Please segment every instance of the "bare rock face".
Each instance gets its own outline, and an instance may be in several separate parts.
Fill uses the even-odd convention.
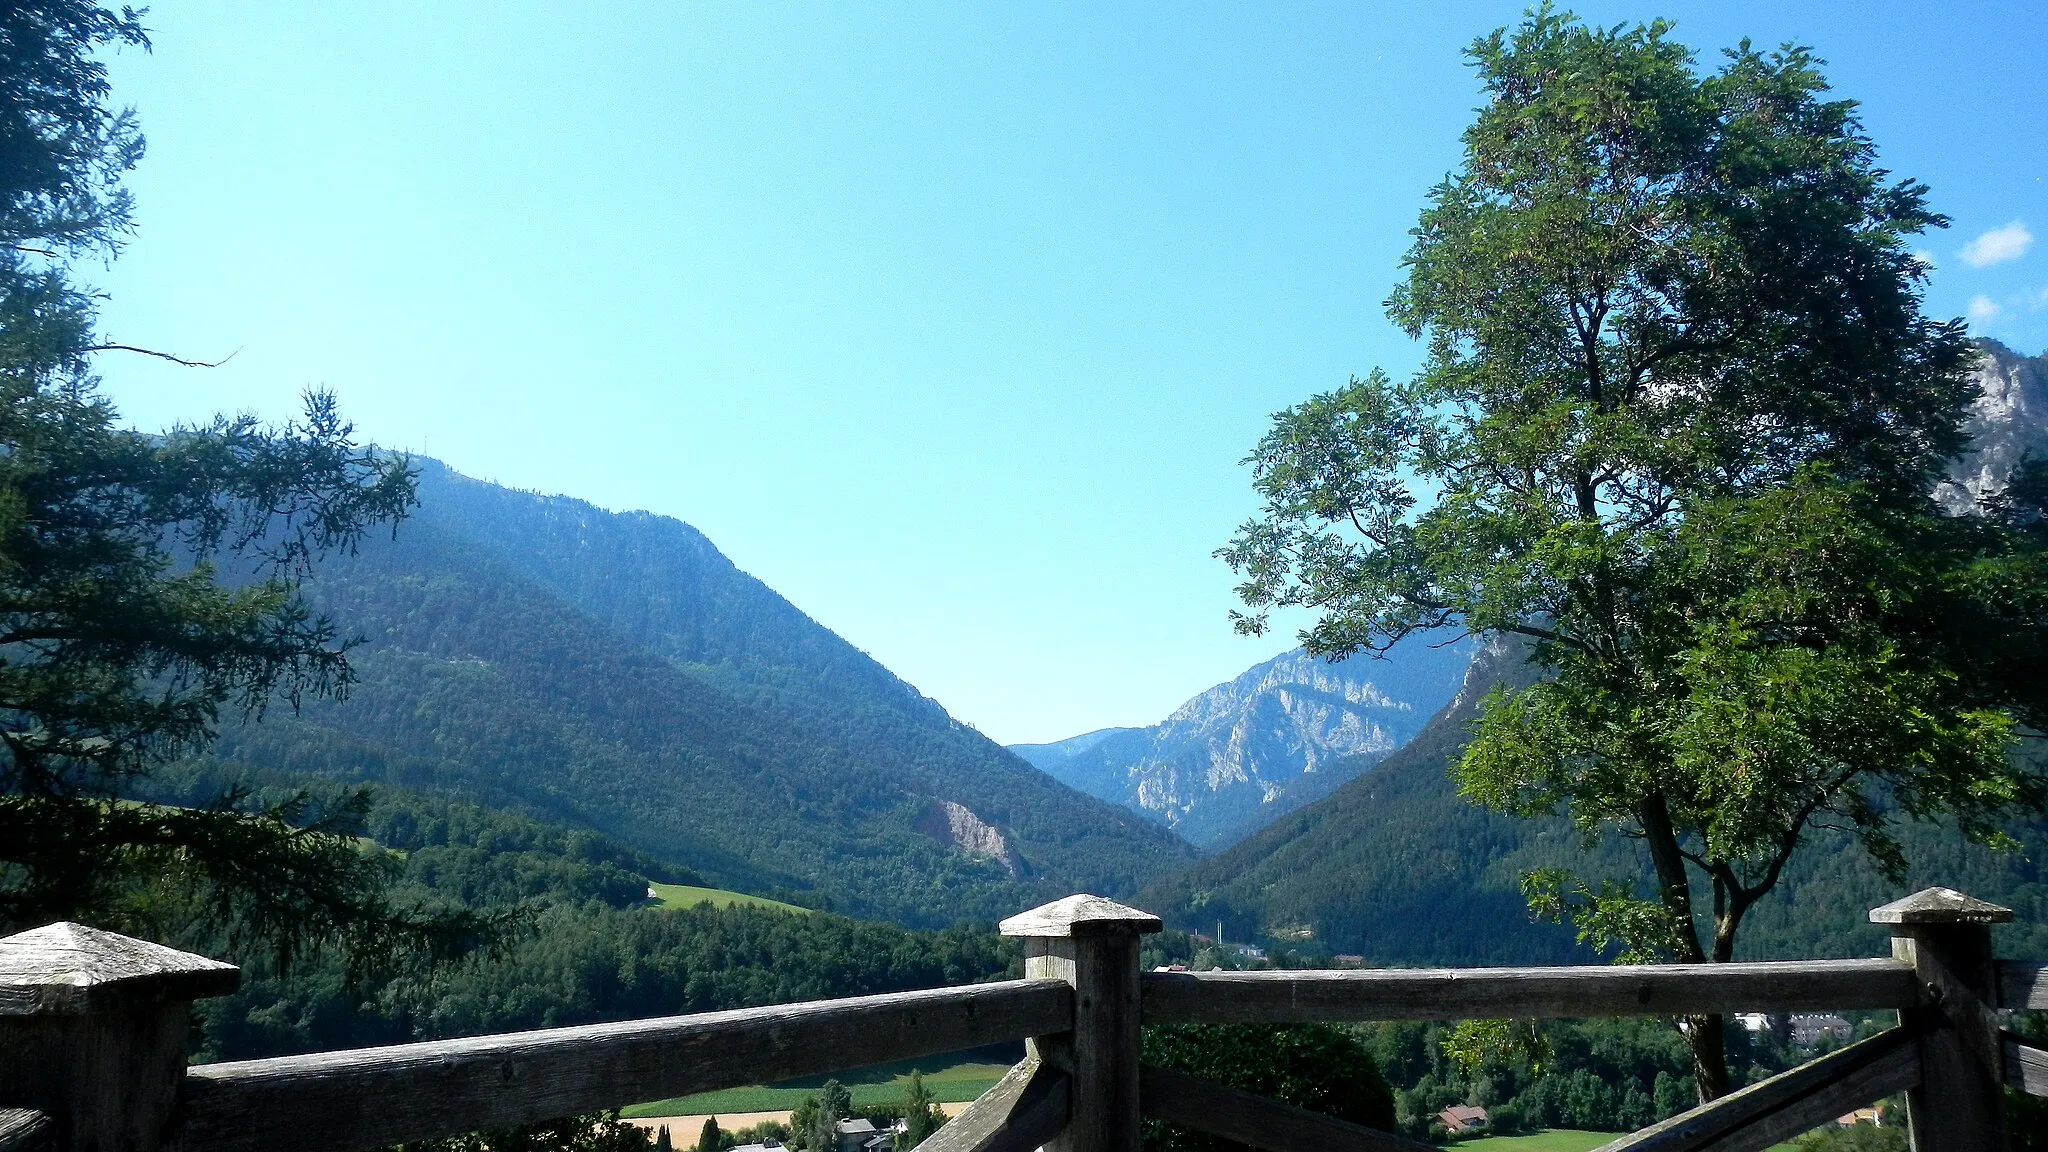
[[[1389,659],[1358,657],[1335,665],[1295,649],[1189,700],[1161,723],[1144,728],[1105,729],[1051,744],[1013,746],[1011,750],[1076,789],[1126,805],[1163,822],[1200,847],[1223,847],[1300,805],[1328,793],[1404,743],[1457,691],[1472,650],[1464,640],[1438,650],[1416,640],[1401,645]]]
[[[2014,469],[2028,453],[2048,458],[2048,357],[2024,357],[1994,340],[1977,340],[1976,345],[1984,356],[1976,374],[1981,393],[1965,426],[1972,438],[1971,447],[1951,465],[1948,479],[1936,487],[1935,497],[1949,510],[1958,512],[1975,508],[1984,496],[2001,491]]]
[[[999,828],[983,819],[965,806],[952,801],[941,800],[929,804],[917,822],[917,830],[942,844],[952,847],[970,856],[979,856],[995,860],[1014,878],[1022,872],[1020,861]]]

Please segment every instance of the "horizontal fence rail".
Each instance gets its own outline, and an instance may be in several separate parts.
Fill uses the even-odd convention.
[[[1067,1030],[1075,1005],[1071,986],[1052,979],[997,983],[193,1067],[186,1072],[176,1143],[189,1152],[340,1152],[539,1121],[632,1103],[908,1059]]]
[[[1681,965],[1450,969],[1145,973],[1140,980],[1146,1023],[1299,1023],[1334,1020],[1403,1021],[1505,1018],[1574,1018],[1608,1016],[1906,1008],[1918,1003],[1917,983],[1911,966],[1887,959]]]
[[[2048,1096],[2048,1050],[2033,1046],[2016,1036],[2005,1034],[2000,1037],[2006,1083],[2035,1096]]]
[[[2048,965],[2009,962],[1999,962],[1996,966],[2000,1007],[2013,1010],[2048,1010]]]
[[[2009,1012],[2048,1010],[2048,967],[1995,960],[1990,925],[2011,920],[2011,911],[1938,887],[1871,910],[1870,921],[1891,927],[1892,957],[1877,959],[1649,966],[1140,973],[1139,937],[1161,929],[1158,917],[1081,893],[1005,920],[1001,932],[1024,940],[1025,980],[190,1067],[184,1065],[192,998],[230,992],[241,974],[231,966],[76,924],[58,923],[0,939],[0,1152],[347,1152],[559,1118],[646,1101],[870,1066],[1023,1039],[1027,1058],[928,1141],[921,1152],[1139,1152],[1141,1115],[1273,1152],[1406,1152],[1413,1141],[1142,1062],[1141,1025],[1658,1016],[1835,1010],[1897,1010],[1899,1026],[1611,1142],[1602,1152],[1754,1152],[1902,1090],[1914,1152],[1976,1152],[2001,1145],[2003,1087],[2048,1096],[2048,1050],[2015,1034]]]

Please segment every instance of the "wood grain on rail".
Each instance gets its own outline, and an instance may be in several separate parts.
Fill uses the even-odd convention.
[[[625,1104],[888,1062],[1057,1032],[1072,1025],[1073,991],[1060,980],[1025,980],[358,1050],[199,1066],[186,1072],[177,1145],[205,1152],[342,1152],[554,1118]]]
[[[1917,1003],[1912,968],[1890,958],[1854,960],[1676,965],[1452,969],[1147,973],[1142,980],[1143,1015],[1146,1023],[1294,1023],[1324,1020],[1416,1020],[1589,1017],[1747,1011],[1790,1011],[1899,1008]]]
[[[48,1115],[36,1110],[13,1108],[0,1108],[0,1152],[53,1152],[56,1147],[56,1130]]]
[[[1053,1141],[1067,1126],[1071,1097],[1070,1077],[1061,1070],[1037,1060],[1029,1059],[1012,1067],[1004,1077],[918,1146],[924,1152],[1030,1152]]]
[[[2032,1095],[2048,1097],[2048,1049],[2037,1047],[2010,1033],[2001,1036],[2005,1082],[2010,1086]]]

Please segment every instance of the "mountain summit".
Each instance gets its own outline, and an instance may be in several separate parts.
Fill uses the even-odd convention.
[[[1446,635],[1432,648],[1425,637],[1411,637],[1385,658],[1359,656],[1336,664],[1293,649],[1189,700],[1162,722],[1148,727],[1103,729],[1049,744],[1011,746],[1011,750],[1070,786],[1158,819],[1200,847],[1219,848],[1232,844],[1295,808],[1338,787],[1408,741],[1458,689],[1471,655],[1470,642]]]

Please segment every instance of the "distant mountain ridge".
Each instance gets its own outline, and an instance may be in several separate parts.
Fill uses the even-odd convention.
[[[508,490],[421,459],[420,506],[392,538],[368,539],[355,555],[328,557],[306,589],[311,604],[364,641],[351,657],[359,678],[346,701],[319,701],[224,733],[220,758],[331,779],[374,781],[463,797],[594,830],[695,871],[713,883],[920,927],[997,918],[1075,890],[1122,894],[1194,856],[1191,848],[1158,825],[1066,788],[1002,749],[731,563],[707,538],[683,522],[642,512],[612,513],[575,499]]]
[[[1199,847],[1223,848],[1305,803],[1330,792],[1412,738],[1458,689],[1472,650],[1471,642],[1454,636],[1438,637],[1439,647],[1419,635],[1406,640],[1383,659],[1360,655],[1336,664],[1292,649],[1192,698],[1163,721],[1150,727],[1106,729],[1047,744],[1012,746],[1011,750],[1070,786],[1159,820]]]

